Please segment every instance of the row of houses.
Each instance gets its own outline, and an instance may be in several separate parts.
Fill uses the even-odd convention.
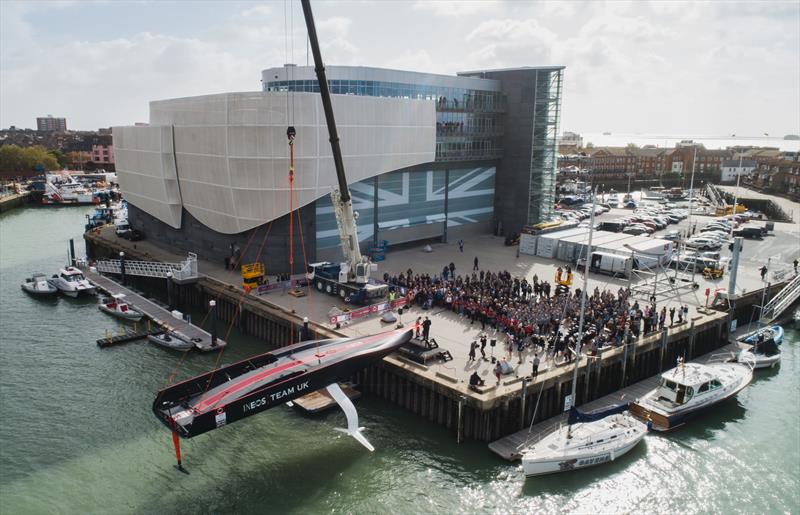
[[[763,161],[743,180],[746,185],[766,192],[787,195],[794,200],[800,201],[800,160],[779,159],[775,159],[770,161]]]
[[[75,157],[72,164],[91,164],[97,167],[113,171],[115,165],[112,136],[110,129],[100,129],[96,131],[64,131],[21,129],[12,126],[7,129],[0,130],[0,146],[10,144],[24,147],[39,145],[51,150],[58,150]]]
[[[748,175],[762,163],[778,160],[798,160],[798,152],[784,152],[776,148],[742,147],[731,147],[724,149],[707,149],[701,144],[686,141],[678,144],[673,148],[667,148],[651,146],[638,147],[634,145],[623,147],[605,147],[579,148],[572,146],[563,146],[559,148],[559,169],[582,169],[602,177],[629,176],[642,178],[657,177],[669,174],[683,175],[691,173],[694,163],[694,170],[697,175],[716,177],[722,182],[736,182],[736,175]]]

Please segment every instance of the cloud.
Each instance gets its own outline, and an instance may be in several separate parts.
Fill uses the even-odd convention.
[[[478,67],[488,67],[492,68],[536,64],[550,64],[551,50],[557,38],[556,34],[541,24],[534,18],[520,20],[510,19],[496,19],[484,21],[466,36],[466,41],[473,44],[473,58]]]
[[[502,8],[502,2],[496,1],[488,1],[472,0],[468,1],[460,0],[418,0],[413,4],[412,9],[419,11],[425,11],[429,12],[435,16],[444,17],[464,17],[487,13],[495,13]]]

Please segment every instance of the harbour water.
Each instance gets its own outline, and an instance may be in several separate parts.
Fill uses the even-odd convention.
[[[191,475],[176,472],[170,436],[149,411],[155,393],[179,363],[180,355],[145,343],[131,343],[101,350],[93,342],[119,323],[97,310],[94,300],[59,299],[45,302],[24,295],[18,284],[33,271],[55,272],[65,261],[68,238],[75,238],[79,255],[83,246],[80,237],[88,208],[27,208],[0,215],[0,513],[181,513],[212,512],[329,513],[576,512],[787,513],[800,511],[800,330],[787,329],[780,368],[758,372],[752,385],[711,414],[667,435],[648,435],[644,443],[625,457],[602,467],[525,481],[520,468],[495,457],[483,442],[456,444],[454,434],[377,399],[363,398],[357,402],[366,434],[377,450],[370,454],[354,441],[332,429],[346,423],[339,411],[308,418],[284,406],[183,443],[184,462]],[[232,333],[222,363],[228,363],[262,351],[263,343]],[[179,369],[178,379],[212,368],[216,355],[190,354]]]

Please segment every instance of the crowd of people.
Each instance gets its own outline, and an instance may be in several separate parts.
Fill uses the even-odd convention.
[[[532,351],[538,368],[538,357],[568,362],[574,359],[574,348],[578,333],[581,299],[581,288],[563,288],[534,276],[530,282],[525,278],[514,277],[507,271],[474,271],[456,275],[455,265],[451,263],[442,269],[441,274],[414,273],[412,269],[394,276],[384,275],[385,281],[394,287],[398,295],[405,295],[408,304],[427,310],[437,307],[449,310],[469,320],[470,325],[480,324],[481,336],[470,348],[469,361],[476,360],[478,350],[485,359],[487,340],[502,344],[510,361],[517,352],[520,364],[523,360],[523,353]],[[632,299],[628,289],[620,288],[615,291],[596,288],[586,297],[582,346],[582,352],[594,353],[606,345],[621,345],[626,335],[629,340],[664,328],[668,318],[670,326],[688,318],[688,307],[658,308],[655,304],[643,305]],[[490,340],[486,335],[490,330],[493,335]]]

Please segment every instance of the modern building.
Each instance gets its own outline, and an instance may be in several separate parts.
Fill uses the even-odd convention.
[[[54,132],[65,132],[67,129],[66,122],[66,118],[59,118],[49,115],[45,117],[37,117],[37,130],[41,131]]]
[[[491,231],[512,233],[552,216],[555,192],[556,154],[563,66],[465,72],[452,76],[363,67],[329,66],[327,70],[354,208],[358,213],[358,235],[365,250],[384,239],[391,245]],[[149,126],[114,127],[114,151],[121,189],[129,202],[129,221],[150,239],[180,249],[205,252],[207,257],[222,260],[238,245],[247,261],[259,258],[275,273],[287,270],[289,242],[289,212],[293,212],[295,256],[303,252],[308,261],[340,257],[338,233],[329,194],[337,183],[314,68],[289,65],[262,71],[262,92],[232,93],[151,102]],[[295,178],[289,195],[287,126],[295,127]]]
[[[721,182],[726,183],[731,183],[736,181],[738,176],[748,176],[759,164],[754,160],[746,160],[732,159],[730,160],[723,160],[721,166]]]

